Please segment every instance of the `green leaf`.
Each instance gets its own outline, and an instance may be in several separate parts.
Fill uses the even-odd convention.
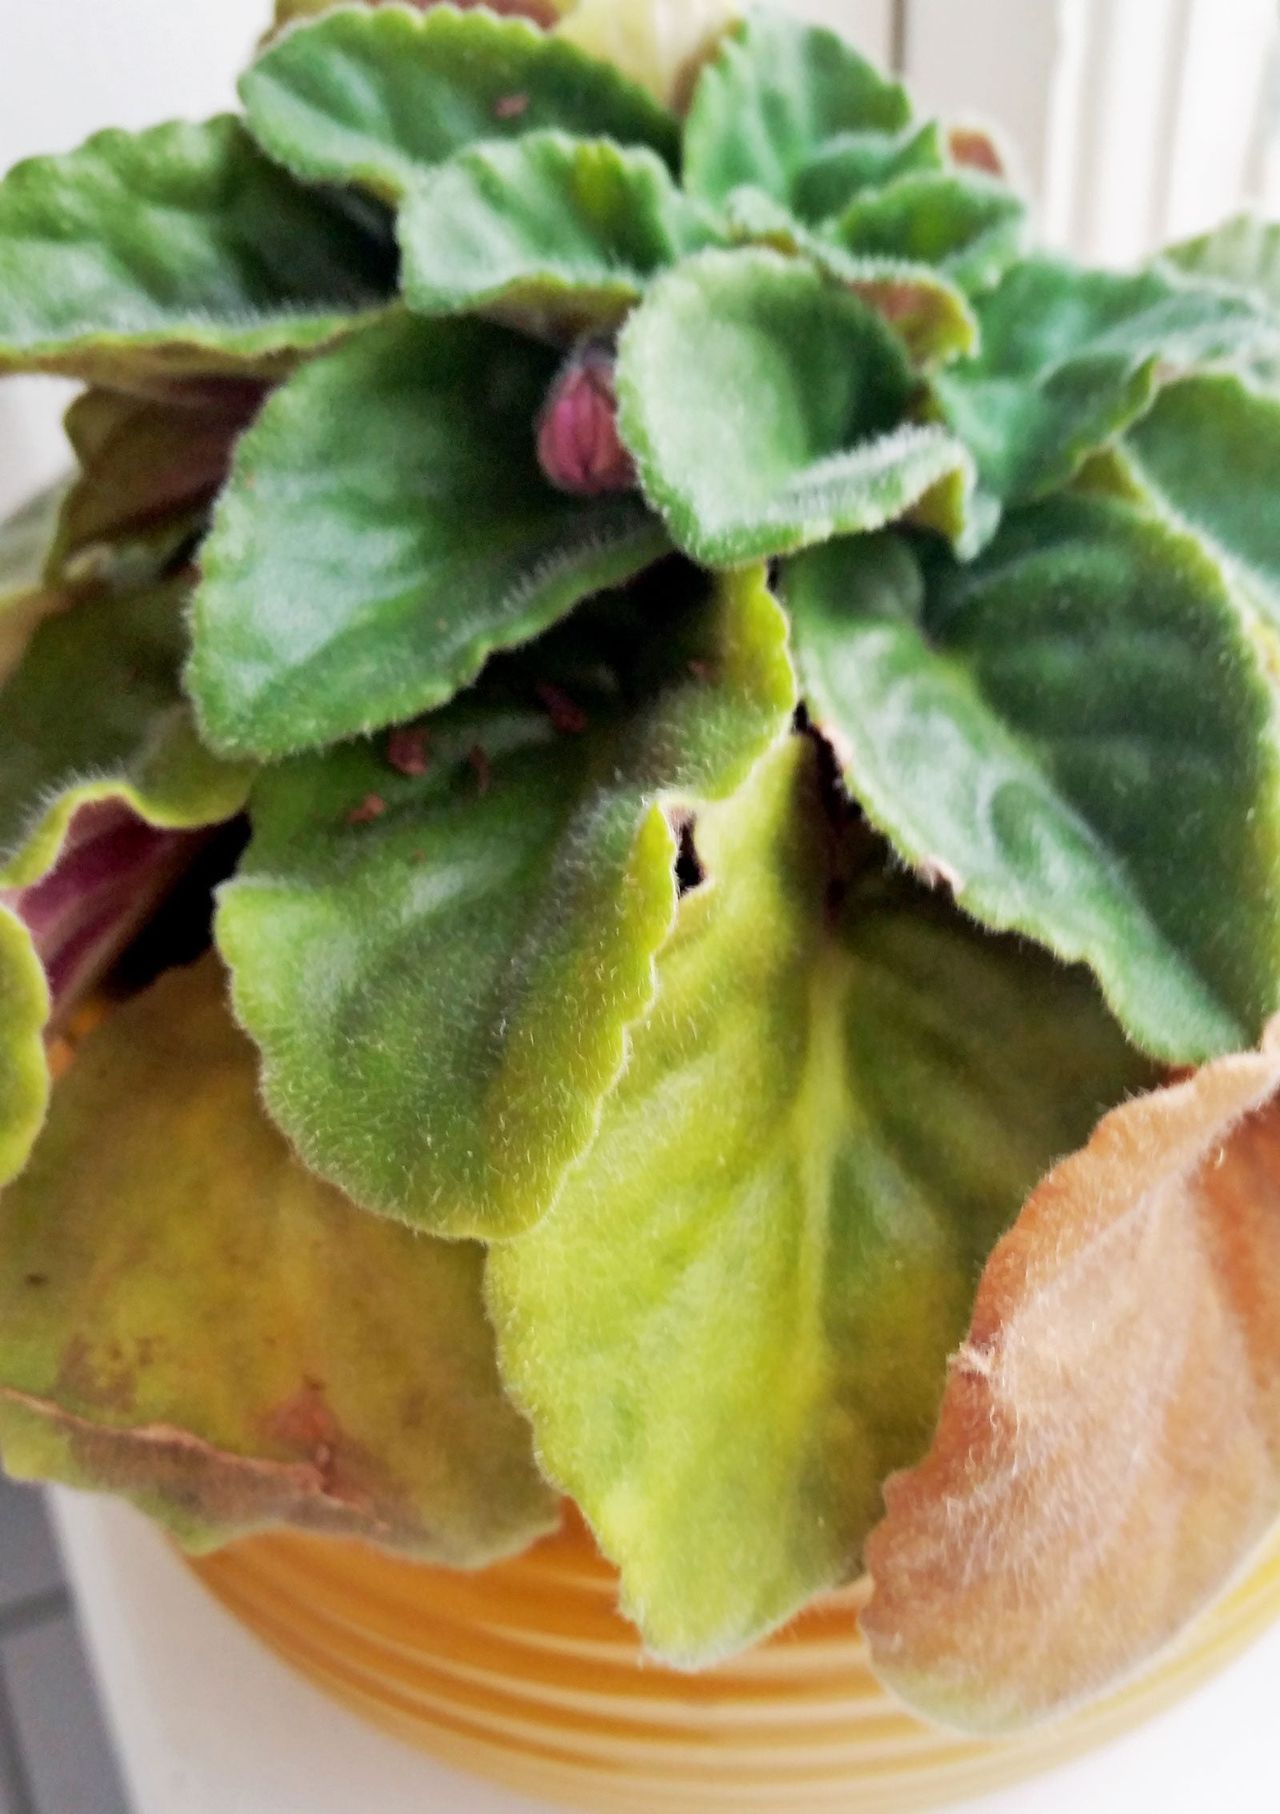
[[[969,292],[978,293],[993,287],[1022,253],[1027,235],[1027,207],[1004,183],[975,174],[925,172],[901,177],[885,188],[858,198],[823,231],[837,244],[853,254],[888,256],[934,266]]]
[[[46,572],[66,494],[66,484],[58,484],[37,495],[0,526],[0,686],[19,663],[37,625],[65,602],[59,591],[46,582]]]
[[[480,141],[505,139],[547,127],[652,148],[673,164],[679,143],[674,116],[616,70],[521,19],[500,19],[485,11],[462,13],[450,6],[435,6],[423,14],[396,6],[374,9],[347,6],[285,34],[243,76],[240,88],[251,130],[272,157],[306,180],[359,184],[392,201],[410,189],[423,170]]]
[[[834,840],[820,804],[819,761],[809,740],[795,738],[766,760],[742,794],[698,819],[697,846],[710,880],[683,900],[677,934],[660,959],[656,1007],[632,1037],[629,1068],[605,1106],[599,1135],[540,1228],[490,1254],[489,1293],[506,1378],[533,1420],[542,1465],[576,1498],[623,1577],[623,1604],[657,1654],[682,1666],[701,1666],[748,1645],[820,1591],[854,1577],[886,1471],[923,1452],[934,1423],[949,1353],[964,1329],[985,1254],[1048,1164],[1144,1074],[1086,980],[1013,943],[982,936],[952,909],[857,858],[857,828]],[[853,865],[845,896],[832,886]]]
[[[6,903],[0,902],[0,1049],[0,1185],[7,1185],[24,1168],[44,1122],[50,1094],[50,1081],[43,1036],[51,1007],[47,978],[26,927]]]
[[[22,661],[0,692],[0,886],[19,887],[33,883],[54,865],[72,817],[80,807],[102,800],[121,800],[155,828],[186,829],[232,819],[244,803],[251,773],[245,765],[224,763],[202,748],[179,687],[179,671],[185,647],[184,588],[173,584],[137,593],[87,597],[39,626]]]
[[[66,415],[66,429],[81,468],[62,505],[51,565],[55,572],[116,575],[135,566],[152,579],[166,554],[175,554],[201,525],[228,471],[233,443],[262,402],[262,388],[253,384],[224,383],[193,387],[189,394],[177,390],[165,401],[94,388],[79,395]]]
[[[300,354],[332,342],[385,302],[392,275],[379,248],[327,199],[301,189],[258,152],[235,119],[227,116],[202,125],[168,124],[133,135],[115,129],[99,134],[74,153],[20,163],[0,184],[0,371],[40,370],[128,388],[198,373],[276,374]]]
[[[931,524],[958,535],[963,525],[971,472],[965,451],[940,427],[915,427],[906,420],[916,382],[904,349],[872,309],[800,262],[766,250],[703,253],[657,281],[621,336],[617,373],[620,431],[635,460],[645,493],[683,550],[705,565],[730,565],[788,552],[839,534],[881,527],[920,507]]]
[[[665,574],[641,605],[653,673],[637,664],[634,622],[619,648],[623,688],[597,680],[589,645],[569,669],[544,641],[428,723],[425,754],[403,775],[373,746],[353,745],[264,772],[252,802],[255,839],[219,910],[217,938],[234,971],[236,1010],[264,1052],[266,1101],[307,1161],[367,1205],[443,1234],[502,1237],[537,1220],[553,1199],[566,1168],[591,1140],[600,1104],[623,1064],[625,1032],[651,1001],[653,958],[669,932],[675,908],[675,824],[707,800],[729,793],[788,724],[796,700],[782,615],[757,572],[722,580],[713,599],[671,601],[675,580]],[[572,651],[587,633],[576,625],[565,639]]]
[[[983,483],[1003,501],[1020,501],[1042,496],[1068,482],[1089,456],[1146,413],[1162,383],[1205,366],[1243,364],[1255,351],[1277,347],[1278,323],[1248,297],[1189,285],[1154,270],[1133,276],[1081,270],[1061,261],[1039,258],[1019,264],[979,306],[982,347],[977,358],[943,372],[934,382],[944,417],[974,453]]]
[[[361,1536],[424,1558],[474,1566],[517,1550],[553,1525],[557,1506],[534,1467],[527,1430],[502,1394],[481,1295],[481,1256],[476,1248],[425,1241],[363,1213],[304,1171],[257,1105],[252,1049],[228,1016],[218,967],[211,961],[173,974],[114,1016],[86,1043],[59,1089],[35,1162],[0,1207],[0,1442],[11,1473],[124,1493],[199,1548],[283,1522],[331,1536]]]
[[[762,191],[744,187],[736,191],[726,210],[730,231],[739,243],[766,246],[792,256],[804,256],[836,283],[858,297],[885,320],[905,344],[914,364],[928,369],[974,352],[978,343],[977,322],[969,302],[960,289],[932,267],[892,258],[851,255],[807,227]]]
[[[1280,515],[1276,511],[1277,475],[1280,470],[1280,400],[1258,394],[1231,374],[1192,378],[1167,387],[1149,414],[1133,428],[1118,453],[1129,480],[1154,504],[1196,535],[1236,583],[1243,584],[1275,629],[1280,630]]]
[[[852,133],[898,133],[910,120],[910,105],[903,87],[885,79],[835,32],[794,21],[778,11],[759,10],[724,38],[716,57],[704,68],[694,95],[685,129],[684,178],[688,192],[719,205],[740,185],[753,184],[789,206],[796,178],[839,136]]]
[[[423,177],[411,192],[399,221],[399,235],[404,254],[404,285],[409,307],[424,315],[486,310],[569,335],[618,325],[660,269],[720,238],[700,209],[681,194],[663,161],[647,149],[626,149],[609,140],[575,139],[561,132],[543,132],[467,150]]]
[[[592,593],[625,580],[669,550],[667,540],[638,497],[618,494],[583,501],[552,489],[537,465],[534,424],[558,369],[557,355],[494,326],[395,319],[364,334],[300,372],[274,395],[240,447],[204,553],[187,682],[209,741],[227,752],[275,757],[383,726],[441,704],[472,680],[492,652],[530,640]]]
[[[802,220],[817,224],[843,212],[861,191],[879,189],[903,176],[925,172],[943,173],[949,167],[941,129],[935,121],[921,126],[911,125],[898,132],[851,131],[836,135],[798,171],[791,185],[790,204]]]
[[[1280,225],[1265,222],[1254,216],[1244,213],[1201,236],[1166,249],[1159,261],[1192,278],[1231,286],[1273,306],[1280,306]]]
[[[938,566],[927,584],[903,542],[842,543],[793,563],[785,581],[805,693],[815,720],[836,745],[847,786],[912,864],[952,887],[960,904],[989,926],[1030,934],[1065,959],[1090,963],[1118,1017],[1141,1046],[1171,1062],[1192,1062],[1251,1043],[1280,1000],[1280,752],[1270,633],[1194,542],[1125,505],[1096,499],[1062,498],[1014,516],[985,556],[969,568]]]

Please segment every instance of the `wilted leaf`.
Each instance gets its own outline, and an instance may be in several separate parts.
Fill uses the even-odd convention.
[[[401,6],[363,8],[347,6],[284,34],[243,76],[240,89],[251,130],[270,155],[306,180],[358,184],[392,201],[402,196],[424,170],[481,141],[505,139],[547,127],[651,148],[674,163],[679,139],[674,117],[615,69],[520,18],[499,19],[486,10],[466,13],[441,5],[418,14]]]
[[[427,1241],[365,1214],[304,1171],[257,1103],[252,1047],[232,1026],[215,962],[172,973],[87,1040],[57,1095],[32,1167],[0,1202],[0,1443],[10,1472],[123,1493],[201,1548],[282,1521],[333,1536],[363,1536],[422,1557],[473,1566],[518,1549],[554,1522],[555,1502],[534,1468],[527,1431],[502,1394],[481,1297],[481,1256],[475,1248]]]
[[[7,679],[20,660],[37,625],[67,602],[60,591],[47,582],[46,572],[67,490],[61,483],[37,495],[0,526],[0,686]]]
[[[989,926],[1031,934],[1068,961],[1087,960],[1128,1032],[1156,1056],[1189,1063],[1252,1041],[1280,1000],[1280,754],[1268,632],[1191,540],[1116,502],[1063,498],[1018,514],[983,558],[967,568],[937,562],[926,580],[903,542],[844,542],[791,564],[784,575],[803,687],[814,718],[836,746],[848,787],[913,865],[950,882],[961,904]]]
[[[622,71],[665,104],[683,110],[703,63],[714,51],[727,26],[743,12],[738,0],[555,0],[564,16],[557,27],[557,35]]]
[[[655,582],[641,605],[649,649],[638,661],[633,623],[621,652],[621,687],[598,676],[600,665],[576,624],[565,634],[570,666],[543,642],[427,723],[421,761],[399,766],[374,745],[355,745],[265,771],[252,802],[255,839],[219,910],[218,941],[234,972],[236,1009],[264,1053],[266,1101],[308,1162],[367,1205],[443,1234],[500,1237],[535,1222],[553,1198],[566,1168],[591,1140],[600,1104],[622,1065],[626,1030],[651,1001],[653,957],[670,930],[676,900],[676,825],[703,801],[729,793],[788,724],[796,700],[782,616],[758,572],[722,581],[714,598],[690,603],[675,577]]]
[[[242,808],[251,770],[213,758],[201,745],[179,687],[179,670],[186,643],[183,587],[171,585],[133,594],[89,596],[39,626],[20,665],[0,690],[0,887],[26,886],[51,869],[73,815],[83,806],[106,799],[121,800],[157,829],[188,829],[229,819]]]
[[[906,419],[916,383],[903,347],[873,310],[802,262],[765,250],[703,253],[658,280],[623,332],[618,364],[619,425],[648,497],[683,550],[707,565],[730,565],[791,551],[842,533],[875,529],[916,510],[950,534],[963,529],[971,471],[964,449],[940,427],[916,427]]]
[[[1245,296],[1188,285],[1154,270],[1133,276],[1082,270],[1063,262],[1040,258],[1016,264],[998,288],[979,303],[982,350],[973,360],[944,371],[934,382],[943,414],[974,454],[984,484],[1000,499],[1016,501],[1042,496],[1067,482],[1091,454],[1146,413],[1162,383],[1206,366],[1242,363],[1257,349],[1276,349],[1280,327],[1262,307]]]
[[[177,387],[165,402],[102,389],[82,393],[67,412],[66,429],[81,468],[60,512],[53,566],[76,571],[100,557],[114,568],[122,558],[118,544],[162,544],[176,551],[200,524],[227,473],[233,444],[262,403],[263,391],[258,385],[229,382],[195,387],[186,395]]]
[[[726,35],[714,59],[703,69],[692,102],[685,130],[684,177],[689,193],[720,204],[742,183],[761,187],[777,200],[790,205],[795,179],[842,134],[874,132],[897,133],[909,123],[910,105],[904,88],[884,77],[835,32],[796,21],[779,11],[760,9]]]
[[[880,1676],[929,1717],[971,1730],[1004,1733],[1069,1708],[1145,1663],[1223,1588],[1280,1516],[1280,1038],[1273,1031],[1261,1056],[1227,1058],[1180,1085],[1128,1104],[1108,1117],[1085,1150],[1064,1162],[1038,1189],[985,1272],[969,1337],[953,1361],[937,1437],[924,1463],[886,1485],[887,1518],[867,1545],[875,1593],[861,1623]]]
[[[733,799],[700,815],[694,835],[708,881],[683,899],[676,936],[660,957],[655,1008],[632,1036],[628,1069],[604,1107],[599,1135],[542,1225],[491,1254],[489,1293],[506,1377],[532,1417],[542,1464],[578,1500],[623,1576],[624,1605],[657,1653],[684,1666],[705,1664],[756,1639],[819,1591],[854,1576],[885,1471],[922,1452],[933,1426],[948,1354],[964,1327],[981,1263],[1032,1184],[1143,1072],[1085,980],[1012,943],[987,937],[858,850],[858,829],[833,834],[819,799],[818,759],[809,739],[790,739]]]
[[[720,238],[701,211],[681,194],[663,161],[649,150],[624,148],[609,140],[576,139],[560,132],[544,132],[464,151],[420,180],[401,214],[398,231],[404,254],[404,285],[409,306],[424,315],[484,310],[568,334],[616,326],[662,267]]]
[[[297,185],[260,155],[236,120],[228,116],[200,125],[168,124],[135,134],[105,131],[69,155],[28,160],[0,181],[0,370],[46,370],[124,388],[196,374],[275,373],[302,353],[333,341],[385,302],[393,276],[380,249],[328,200]]]
[[[210,742],[225,750],[273,757],[384,726],[441,704],[473,679],[491,652],[530,640],[594,592],[630,577],[670,549],[661,529],[636,496],[573,498],[551,488],[537,464],[536,421],[559,367],[556,353],[489,325],[396,319],[371,330],[298,374],[273,396],[240,446],[202,558],[187,682]]]
[[[976,174],[922,172],[902,176],[884,188],[858,198],[822,231],[843,249],[854,254],[888,256],[936,267],[968,291],[979,293],[995,285],[1023,251],[1027,235],[1027,209],[1017,195],[1003,184]]]

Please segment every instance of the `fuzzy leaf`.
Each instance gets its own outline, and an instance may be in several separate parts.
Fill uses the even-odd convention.
[[[618,325],[660,269],[719,238],[700,210],[680,193],[662,159],[644,149],[626,149],[608,140],[575,139],[556,131],[464,151],[419,181],[402,212],[398,232],[404,252],[404,285],[409,307],[424,315],[486,310],[568,336]]]
[[[891,258],[850,254],[806,226],[762,191],[744,187],[735,191],[726,211],[730,233],[738,243],[767,246],[791,256],[802,256],[876,312],[903,341],[913,362],[922,369],[936,367],[975,351],[978,343],[977,323],[968,299],[957,286],[932,267]]]
[[[888,256],[936,267],[967,291],[978,293],[995,285],[1023,251],[1027,235],[1027,209],[1018,196],[1003,184],[976,174],[926,172],[903,176],[882,189],[858,198],[823,231],[841,248],[853,254]]]
[[[1276,349],[1280,327],[1262,307],[1243,295],[1190,286],[1154,270],[1133,276],[1081,270],[1062,262],[1041,258],[1018,264],[978,309],[983,344],[977,357],[940,375],[934,383],[944,416],[973,452],[984,484],[1000,499],[1013,502],[1042,496],[1068,481],[1089,455],[1141,417],[1151,405],[1161,383],[1208,365],[1242,364],[1255,350]]]
[[[146,551],[153,546],[175,551],[197,530],[228,471],[232,446],[262,402],[261,386],[227,382],[194,387],[189,395],[177,390],[165,401],[100,389],[83,392],[67,412],[66,429],[81,468],[62,505],[52,563],[55,571],[68,568],[74,573],[101,562],[111,572],[140,544],[143,558],[155,564]]]
[[[285,34],[245,73],[240,86],[250,129],[272,157],[306,180],[360,185],[389,200],[404,196],[424,170],[479,142],[504,139],[547,127],[649,147],[674,163],[679,139],[674,117],[615,69],[520,18],[499,19],[486,10],[468,13],[443,5],[418,14],[401,6],[367,8],[346,6]]]
[[[1128,479],[1149,501],[1191,530],[1247,591],[1275,628],[1280,630],[1280,517],[1276,510],[1277,474],[1280,470],[1280,400],[1258,394],[1232,374],[1187,379],[1165,389],[1151,412],[1130,433],[1119,454]]]
[[[10,1472],[124,1493],[199,1548],[283,1522],[332,1536],[362,1536],[425,1558],[473,1566],[516,1550],[554,1524],[556,1505],[535,1471],[526,1428],[502,1395],[481,1296],[481,1256],[475,1248],[428,1242],[361,1212],[302,1168],[257,1105],[252,1048],[231,1024],[216,963],[176,972],[113,1017],[87,1041],[60,1087],[34,1163],[0,1205],[0,1443]]]
[[[875,529],[920,508],[932,524],[957,535],[963,527],[971,472],[965,451],[944,430],[906,422],[915,381],[903,348],[873,310],[802,263],[765,250],[703,253],[657,281],[621,336],[617,376],[620,431],[635,461],[646,495],[682,548],[705,565],[730,565],[798,549],[838,534]]]
[[[980,1264],[1034,1182],[1142,1072],[1086,981],[1011,943],[986,937],[873,861],[832,911],[831,833],[819,802],[817,759],[809,740],[795,739],[768,758],[742,793],[699,818],[695,836],[709,882],[682,901],[677,935],[661,956],[655,1009],[633,1036],[628,1070],[604,1108],[600,1134],[541,1227],[490,1255],[489,1292],[506,1377],[532,1417],[542,1464],[578,1500],[623,1576],[624,1605],[656,1652],[681,1666],[702,1665],[749,1644],[819,1591],[854,1576],[885,1471],[922,1452],[932,1429],[948,1354],[965,1325]]]
[[[19,667],[0,691],[0,887],[26,886],[53,867],[72,818],[80,807],[102,800],[121,800],[155,828],[182,829],[218,823],[235,816],[244,803],[250,776],[247,766],[222,762],[201,747],[178,684],[185,639],[183,587],[171,585],[133,594],[88,597],[39,626]]]
[[[685,130],[684,179],[689,192],[715,204],[723,203],[738,186],[751,183],[789,206],[796,177],[841,134],[874,132],[897,133],[909,123],[911,106],[903,87],[887,80],[833,31],[801,23],[777,11],[759,10],[725,37],[715,58],[704,68],[694,94]]]
[[[569,497],[553,489],[538,468],[534,424],[559,366],[555,353],[484,324],[395,320],[365,334],[301,372],[275,394],[241,444],[203,556],[187,682],[210,742],[225,751],[275,757],[387,725],[443,703],[474,678],[491,652],[528,641],[597,590],[625,580],[669,550],[661,529],[635,496]]]
[[[714,600],[663,602],[675,579],[656,581],[642,615],[659,668],[646,678],[636,664],[634,623],[622,649],[624,693],[595,681],[593,661],[567,681],[545,641],[428,723],[425,753],[403,774],[371,745],[354,745],[265,772],[253,798],[254,842],[218,913],[218,941],[234,972],[236,1010],[264,1052],[266,1101],[307,1161],[366,1205],[443,1234],[502,1237],[537,1220],[594,1130],[600,1101],[620,1071],[627,1028],[650,1004],[654,955],[670,931],[676,898],[674,819],[731,790],[789,722],[795,699],[782,615],[757,572],[722,581]]]
[[[861,1623],[880,1676],[928,1717],[981,1733],[1010,1733],[1098,1693],[1149,1660],[1229,1583],[1280,1516],[1280,1028],[1260,1056],[1227,1058],[1180,1085],[1128,1104],[1108,1117],[1090,1143],[1043,1182],[986,1269],[968,1339],[953,1362],[937,1436],[925,1462],[886,1486],[887,1518],[867,1546],[875,1592]]]
[[[9,906],[0,902],[0,1079],[0,1185],[7,1185],[24,1167],[41,1129],[49,1103],[50,1081],[45,1052],[44,1035],[50,1007],[49,984],[26,927]]]
[[[927,586],[903,542],[842,543],[790,565],[785,582],[805,694],[815,719],[836,745],[847,785],[911,863],[953,888],[961,904],[987,925],[1029,934],[1069,961],[1088,961],[1124,1026],[1158,1057],[1186,1063],[1247,1045],[1280,1002],[1280,754],[1268,632],[1193,542],[1120,503],[1064,498],[1020,513],[974,566],[938,566]]]
[[[229,115],[201,125],[168,124],[133,135],[111,129],[66,156],[38,158],[19,165],[0,183],[0,371],[33,370],[55,372],[123,388],[196,374],[275,373],[302,353],[338,339],[360,318],[384,305],[392,276],[374,243],[324,198],[301,189],[263,157]]]
[[[1165,250],[1160,261],[1193,278],[1229,285],[1273,306],[1280,306],[1280,227],[1246,214],[1233,218],[1211,232]]]
[[[943,173],[949,165],[940,127],[934,121],[921,126],[913,123],[899,131],[849,131],[835,135],[797,173],[791,185],[790,203],[801,220],[818,224],[844,212],[862,191],[879,189],[901,177],[921,173]]]

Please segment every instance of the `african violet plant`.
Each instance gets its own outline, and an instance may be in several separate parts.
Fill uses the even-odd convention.
[[[1280,1005],[1280,240],[1246,220],[1127,276],[1035,255],[993,142],[916,118],[906,95],[835,37],[772,14],[588,0],[567,16],[289,3],[242,85],[244,117],[97,136],[75,154],[25,163],[0,186],[0,367],[82,379],[67,425],[78,471],[8,526],[2,546],[0,1159],[0,1439],[11,1471],[123,1492],[199,1546],[282,1521],[473,1567],[534,1541],[571,1494],[621,1571],[625,1604],[658,1656],[697,1667],[746,1645],[867,1565],[875,1587],[864,1624],[884,1679],[937,1719],[1001,1731],[1092,1694],[1168,1640],[1228,1580],[1280,1514],[1280,1040],[1266,1028]]]

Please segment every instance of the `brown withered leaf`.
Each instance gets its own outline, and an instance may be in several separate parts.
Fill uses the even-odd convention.
[[[1228,1058],[1171,1087],[1128,1103],[1105,1118],[1090,1143],[1047,1177],[992,1257],[981,1285],[969,1339],[953,1361],[934,1446],[922,1464],[886,1483],[887,1515],[866,1546],[875,1593],[862,1622],[880,1676],[930,1718],[968,1730],[1003,1733],[1060,1713],[1129,1674],[1170,1641],[1229,1583],[1280,1516],[1280,1021],[1275,1023],[1260,1054]]]
[[[417,1236],[361,1210],[303,1169],[257,1103],[253,1049],[232,1021],[213,959],[172,974],[98,1027],[58,1087],[48,1124],[29,1168],[0,1201],[0,1448],[11,1473],[125,1494],[197,1548],[282,1522],[334,1536],[362,1536],[425,1558],[472,1566],[516,1550],[554,1523],[556,1504],[534,1466],[528,1429],[503,1395],[482,1301],[480,1249]]]

